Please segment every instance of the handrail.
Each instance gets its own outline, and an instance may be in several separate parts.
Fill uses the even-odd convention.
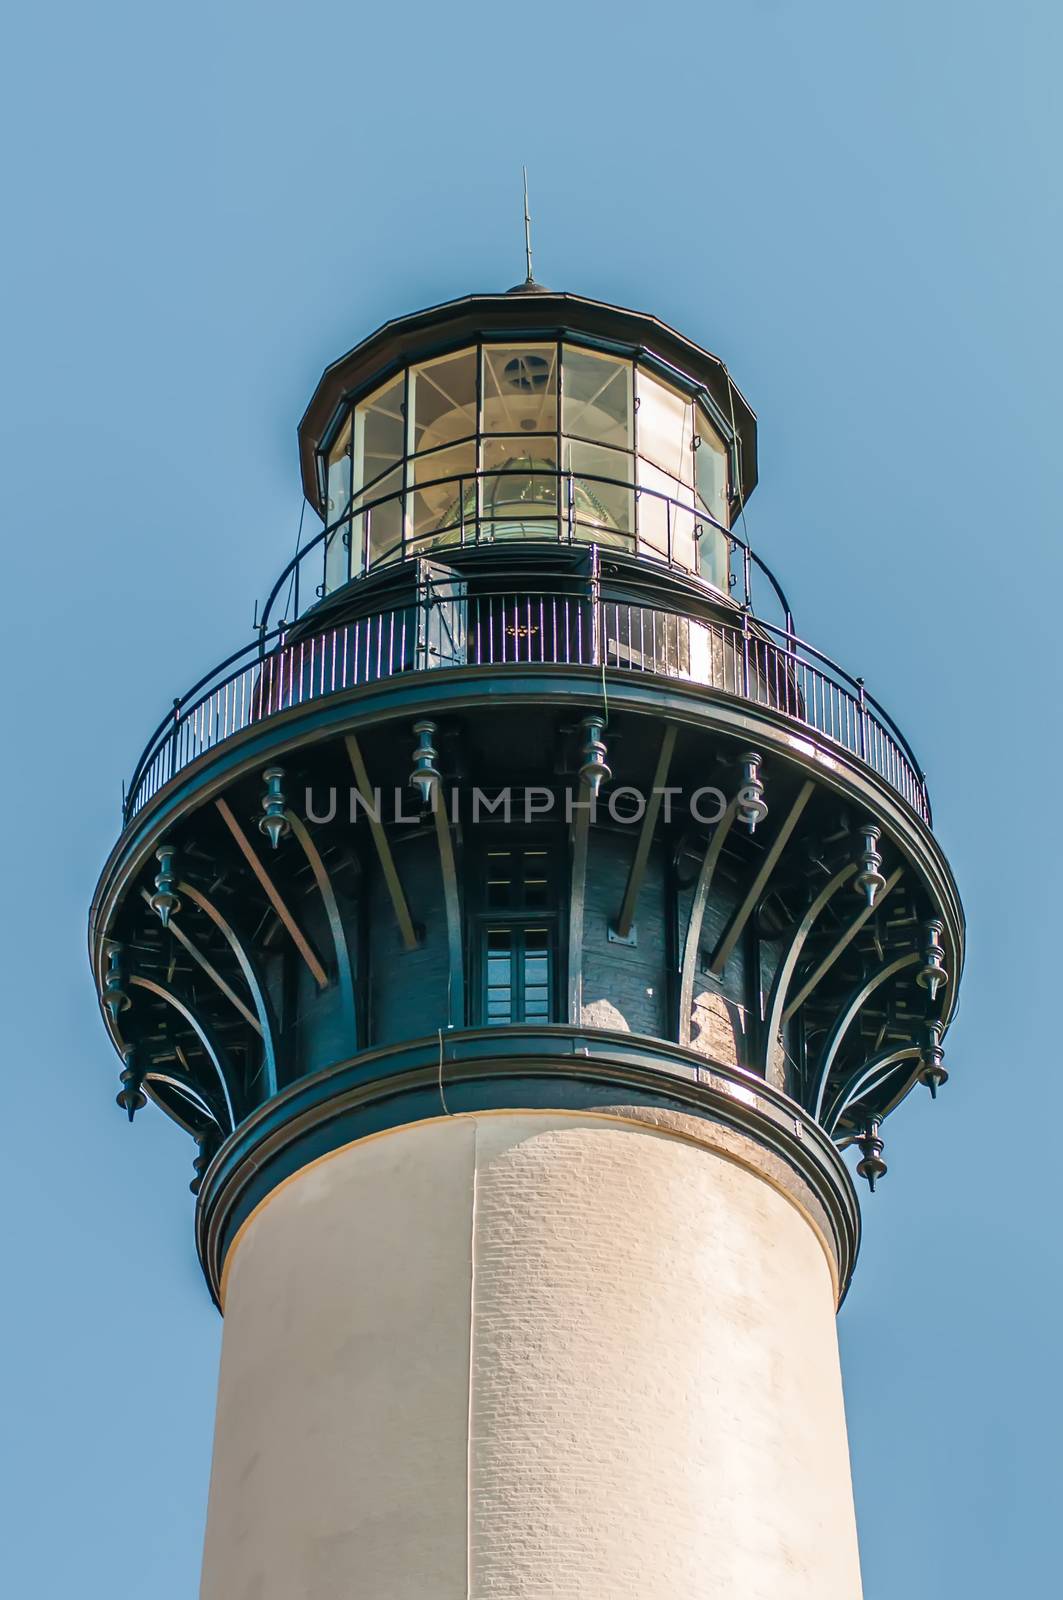
[[[211,683],[227,668],[243,660],[252,653],[262,657],[266,654],[267,641],[282,642],[284,629],[278,628],[267,634],[261,629],[257,639],[233,652],[213,669],[200,677],[184,695],[174,698],[172,709],[160,722],[149,738],[134,770],[127,789],[127,796],[133,794],[147,762],[150,758],[158,741],[164,736],[169,736],[173,728],[187,712],[192,697]]]
[[[893,718],[876,698],[868,693],[863,679],[850,674],[822,652],[792,632],[782,630],[767,622],[757,618],[757,627],[784,640],[787,647],[804,652],[816,658],[823,666],[857,691],[857,698],[874,711],[898,743],[920,779],[925,782],[925,776],[915,752]]]
[[[857,679],[791,632],[742,613],[739,621],[599,597],[591,582],[577,590],[528,587],[468,594],[453,587],[421,589],[405,603],[393,604],[288,643],[284,629],[265,632],[198,680],[157,726],[136,765],[123,801],[124,824],[188,763],[240,731],[292,706],[401,674],[464,666],[589,665],[611,671],[648,673],[687,680],[768,707],[850,751],[887,780],[929,824],[932,816],[924,776],[912,749],[894,721]]]
[[[595,525],[572,517],[573,487],[576,482],[630,491],[638,502],[647,498],[664,506],[669,547],[674,514],[692,517],[696,528],[709,527],[727,540],[730,552],[741,551],[741,603],[751,606],[750,565],[757,567],[771,586],[782,611],[786,632],[793,632],[793,616],[787,597],[770,567],[737,532],[716,520],[698,501],[684,502],[660,490],[631,480],[535,463],[525,468],[487,468],[420,481],[355,506],[356,494],[347,503],[342,514],[299,549],[282,570],[266,598],[261,615],[261,624],[268,626],[276,599],[288,580],[295,576],[293,616],[285,619],[290,624],[313,607],[299,608],[299,574],[305,560],[320,548],[322,582],[313,589],[315,603],[323,596],[325,552],[332,537],[350,525],[355,517],[365,517],[369,529],[374,513],[411,495],[455,484],[457,505],[463,509],[466,489],[488,479],[551,479],[570,488],[565,508],[558,493],[555,509],[557,525],[566,524],[565,543],[593,544]],[[447,542],[461,546],[480,543],[479,525],[507,519],[476,515],[469,519],[476,536],[466,538],[467,522],[462,513],[455,522],[436,526],[418,536],[408,536],[404,528],[399,543],[382,559],[364,564],[363,573],[381,570],[416,553],[447,532],[459,531],[460,539]],[[618,531],[630,538],[633,552],[639,545],[635,528]],[[587,538],[575,538],[575,526],[586,528]],[[554,520],[547,515],[524,518],[529,522]],[[684,564],[672,561],[669,554],[668,564],[689,572]]]

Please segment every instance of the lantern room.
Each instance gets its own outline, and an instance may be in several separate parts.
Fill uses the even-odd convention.
[[[581,543],[616,548],[694,576],[724,594],[729,590],[731,521],[755,481],[754,418],[720,362],[652,318],[569,295],[533,294],[472,297],[387,326],[326,372],[300,428],[305,487],[325,524],[323,594],[392,562],[464,547],[520,543]]]

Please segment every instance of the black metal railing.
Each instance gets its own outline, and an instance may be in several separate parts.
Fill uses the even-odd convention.
[[[741,614],[735,621],[709,620],[653,607],[599,598],[595,583],[583,585],[580,591],[471,593],[457,580],[425,587],[417,597],[289,643],[278,629],[227,659],[178,700],[152,736],[135,769],[123,801],[126,822],[192,761],[247,728],[306,702],[404,674],[474,667],[585,666],[678,679],[776,710],[801,727],[855,755],[885,779],[929,825],[931,813],[925,782],[914,754],[891,718],[858,681],[790,632]]]
[[[266,598],[261,614],[262,627],[293,623],[346,582],[418,556],[444,557],[448,550],[532,542],[590,546],[625,551],[669,569],[695,573],[762,616],[770,606],[783,627],[793,632],[793,619],[785,593],[772,571],[737,531],[717,522],[689,488],[685,501],[634,480],[585,471],[575,472],[537,462],[527,467],[509,467],[431,478],[376,497],[371,490],[356,497],[340,518],[317,532],[285,566]],[[585,502],[619,492],[624,505],[611,522]],[[451,509],[427,523],[418,508],[432,491],[448,500]]]

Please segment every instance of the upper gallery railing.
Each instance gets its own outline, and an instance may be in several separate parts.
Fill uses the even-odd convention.
[[[263,627],[277,626],[277,616],[291,623],[348,581],[419,556],[438,558],[450,550],[547,541],[563,546],[592,545],[635,554],[658,565],[697,575],[760,615],[765,597],[790,633],[794,623],[785,594],[771,570],[739,534],[714,520],[691,487],[683,500],[646,484],[587,471],[574,472],[538,462],[530,465],[433,478],[379,497],[358,496],[342,517],[320,530],[285,566],[266,599],[261,618]],[[448,510],[427,520],[423,507],[430,493],[448,502]]]
[[[332,694],[409,673],[486,666],[506,671],[531,665],[580,665],[679,679],[766,706],[853,754],[884,778],[929,825],[932,816],[925,781],[913,752],[894,722],[861,683],[789,631],[740,613],[734,621],[701,619],[656,607],[600,598],[595,579],[573,579],[567,589],[550,591],[529,585],[518,591],[469,593],[457,576],[425,584],[412,598],[288,643],[283,628],[267,634],[228,658],[177,701],[148,742],[122,800],[126,822],[189,763],[237,733],[285,710]]]

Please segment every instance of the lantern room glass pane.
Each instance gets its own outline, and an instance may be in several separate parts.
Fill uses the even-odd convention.
[[[351,575],[349,563],[350,524],[349,520],[340,523],[326,536],[324,593],[330,593],[347,583]]]
[[[471,536],[475,519],[476,493],[475,471],[476,459],[476,442],[471,439],[458,445],[414,458],[410,468],[414,492],[410,495],[411,517],[411,537],[418,541],[454,529],[453,538],[442,542],[460,541],[463,520]]]
[[[562,385],[562,432],[568,435],[623,449],[630,449],[632,441],[633,394],[631,362],[566,345],[563,350]]]
[[[730,543],[727,536],[711,525],[701,522],[698,543],[698,572],[701,577],[726,594],[730,592]]]
[[[349,416],[329,452],[326,467],[326,492],[325,515],[326,527],[335,530],[326,535],[324,592],[331,592],[346,583],[350,576],[348,556],[350,542],[351,466],[351,420]]]
[[[483,388],[482,431],[486,433],[551,432],[557,430],[557,346],[550,344],[524,344],[520,345],[487,345],[483,352]]]
[[[695,500],[691,487],[639,458],[639,548],[691,570],[696,571],[695,523]]]
[[[351,578],[362,576],[365,558],[366,514],[355,512],[352,516],[349,526],[350,552],[350,563],[349,567]]]
[[[557,443],[554,437],[511,436],[485,439],[482,445],[481,515],[484,535],[491,538],[525,537],[541,539],[556,534],[558,497]]]
[[[691,398],[639,369],[636,380],[638,397],[637,424],[638,454],[686,485],[693,483],[693,404]]]
[[[476,434],[476,350],[472,348],[410,368],[409,404],[410,416],[409,445],[411,453],[438,448]]]
[[[405,380],[402,374],[377,391],[367,400],[359,403],[355,410],[354,429],[354,486],[356,490],[371,486],[402,459],[405,433],[403,410]]]
[[[571,518],[578,525],[596,530],[595,537],[599,542],[630,544],[634,529],[633,462],[629,453],[565,438],[563,449],[566,475],[564,513],[567,518],[570,513],[568,498],[571,494]]]
[[[709,420],[699,408],[696,412],[696,426],[695,477],[698,500],[717,524],[728,525],[728,510],[729,468],[727,447]],[[698,548],[698,570],[702,577],[726,593],[729,589],[729,541],[719,529],[703,523]]]
[[[351,420],[349,416],[328,454],[327,471],[326,525],[331,526],[348,510],[351,494]]]
[[[692,489],[674,477],[640,458],[637,467],[640,490],[638,501],[638,535],[640,548],[644,547],[652,554],[675,562],[692,570],[696,565],[694,545],[694,495]]]
[[[728,521],[728,454],[726,446],[707,417],[698,408],[696,417],[695,481],[699,499],[711,516],[718,522],[726,526]]]
[[[369,552],[369,566],[401,552],[403,529],[403,473],[400,467],[374,483],[369,490],[355,499],[355,511],[366,508],[365,515]]]

